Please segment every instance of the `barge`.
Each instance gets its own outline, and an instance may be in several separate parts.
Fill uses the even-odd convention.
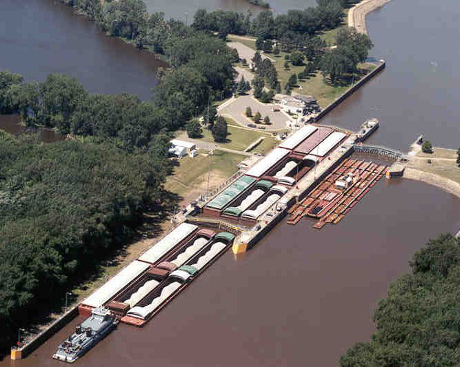
[[[305,215],[319,220],[314,226],[315,229],[320,229],[326,224],[338,224],[345,216],[356,204],[360,200],[367,194],[377,181],[381,179],[387,170],[386,166],[358,160],[346,159],[312,191],[307,196],[307,197],[295,205],[288,211],[289,217],[287,223],[294,225],[298,223]]]

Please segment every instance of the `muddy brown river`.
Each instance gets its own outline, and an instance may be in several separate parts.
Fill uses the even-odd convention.
[[[238,260],[229,251],[142,329],[122,325],[80,360],[76,362],[76,366],[198,366],[202,367],[267,366],[337,366],[340,355],[356,342],[368,340],[375,327],[372,321],[372,313],[379,299],[385,296],[390,282],[407,270],[409,258],[432,236],[460,229],[460,200],[436,188],[417,182],[383,179],[353,209],[339,225],[324,227],[320,232],[312,229],[313,222],[304,219],[296,227],[281,223],[253,249]],[[459,32],[460,4],[453,0],[443,1],[441,6],[428,0],[395,0],[368,17],[368,27],[375,46],[373,55],[386,58],[388,65],[386,70],[330,114],[324,121],[356,129],[362,121],[374,116],[380,119],[381,127],[370,142],[405,150],[418,134],[424,133],[434,144],[457,148],[460,143],[459,125],[460,105],[456,100],[460,76]],[[0,25],[22,19],[23,32],[33,38],[38,30],[63,23],[71,35],[73,29],[90,29],[80,41],[82,59],[76,58],[63,46],[53,49],[64,53],[54,60],[53,54],[32,42],[19,53],[17,41],[4,41],[6,35],[0,31],[1,66],[23,74],[29,79],[41,79],[50,71],[73,72],[89,76],[82,83],[93,92],[118,92],[123,90],[145,96],[154,84],[155,63],[151,57],[103,36],[88,22],[45,0],[0,0],[9,7],[9,16],[0,10]],[[50,359],[56,348],[80,320],[75,320],[25,360],[13,362],[7,358],[0,362],[0,366],[56,366],[65,364]],[[35,19],[35,12],[45,12],[48,22],[37,25],[35,20],[26,21],[25,14]],[[54,38],[42,34],[45,44]],[[37,57],[38,63],[29,62]],[[182,0],[170,4],[180,4]]]

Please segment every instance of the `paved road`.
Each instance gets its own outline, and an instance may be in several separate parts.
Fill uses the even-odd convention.
[[[237,66],[234,67],[234,68],[238,73],[238,75],[235,80],[237,81],[237,82],[241,80],[242,76],[244,76],[245,80],[251,82],[254,78],[254,74],[250,71],[247,69],[242,68]]]
[[[254,56],[256,51],[249,47],[241,43],[237,42],[228,42],[227,44],[228,46],[237,50],[239,55],[240,59],[245,59],[249,62]],[[268,58],[272,61],[274,61],[273,59],[269,57],[262,53],[261,54],[262,59]]]
[[[260,112],[262,116],[262,120],[265,116],[269,116],[272,125],[264,125],[268,131],[274,131],[284,129],[287,127],[287,123],[290,119],[283,111],[273,112],[272,110],[274,106],[273,104],[264,104],[258,101],[250,95],[247,95],[236,98],[224,106],[223,108],[219,109],[219,115],[228,116],[234,120],[239,124],[246,127],[248,124],[253,122],[244,115],[247,106],[251,108],[253,114]]]

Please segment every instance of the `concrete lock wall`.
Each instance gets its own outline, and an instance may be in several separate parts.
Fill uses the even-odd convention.
[[[79,307],[75,306],[64,314],[62,317],[55,321],[47,328],[39,334],[26,344],[20,348],[16,348],[11,350],[11,359],[20,359],[24,358],[31,353],[46,341],[53,335],[60,330],[71,321],[78,315],[78,308]]]
[[[340,96],[340,97],[330,104],[323,110],[319,113],[315,119],[316,122],[320,120],[348,97],[352,94],[371,79],[377,74],[384,69],[386,65],[386,61],[384,61],[378,65],[376,69],[375,69],[364,77],[349,89]]]

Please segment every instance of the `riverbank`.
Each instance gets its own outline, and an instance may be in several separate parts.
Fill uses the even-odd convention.
[[[457,155],[457,150],[435,147],[434,146],[433,153],[429,154],[413,150],[408,163],[406,165],[403,177],[408,179],[420,181],[435,186],[460,198],[460,169],[456,163]]]
[[[348,26],[356,29],[360,33],[368,34],[366,23],[366,16],[371,12],[383,6],[391,0],[364,0],[351,8],[348,13]]]

